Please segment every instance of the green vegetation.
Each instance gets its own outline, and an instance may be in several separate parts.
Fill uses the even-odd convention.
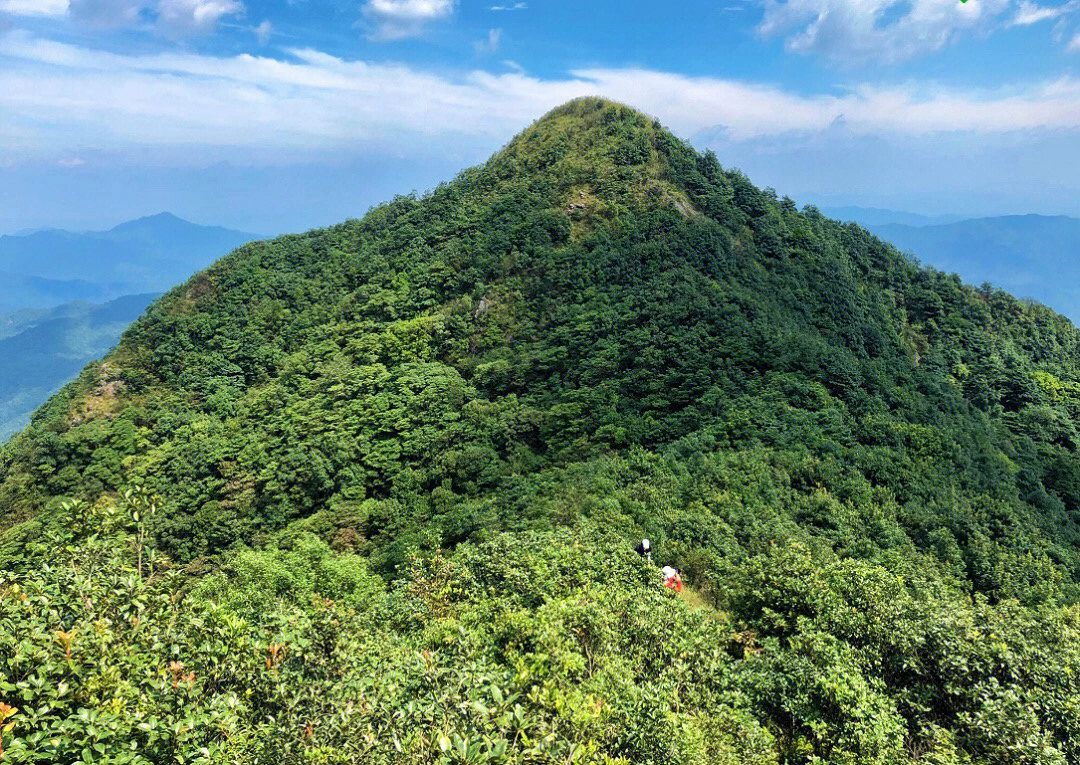
[[[491,159],[421,198],[403,197],[335,228],[246,245],[156,302],[103,362],[89,366],[0,451],[0,713],[5,757],[14,762],[173,762],[1080,763],[1080,556],[1078,426],[1080,411],[1080,333],[1053,312],[918,266],[856,226],[837,224],[756,187],[626,107],[586,98],[552,111]],[[683,568],[693,592],[677,598],[631,550],[646,535],[657,559]]]

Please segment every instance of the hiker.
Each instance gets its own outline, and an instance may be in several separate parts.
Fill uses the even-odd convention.
[[[636,549],[636,551],[640,556],[645,558],[651,564],[651,547],[649,539],[646,538],[641,541]]]
[[[673,567],[669,566],[664,566],[661,572],[664,586],[681,594],[683,588],[681,572]]]

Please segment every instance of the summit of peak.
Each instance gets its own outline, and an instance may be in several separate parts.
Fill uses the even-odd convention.
[[[580,97],[549,111],[512,139],[484,168],[502,183],[520,184],[549,193],[556,204],[583,215],[643,204],[673,204],[685,211],[693,209],[684,192],[685,171],[696,166],[700,156],[690,145],[675,136],[656,119],[630,106],[598,97]]]

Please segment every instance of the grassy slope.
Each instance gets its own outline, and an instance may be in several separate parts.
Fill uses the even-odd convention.
[[[49,311],[40,317],[33,317],[9,336],[0,337],[0,359],[4,359],[4,370],[0,378],[0,440],[4,440],[26,426],[33,411],[90,361],[101,356],[113,347],[126,327],[143,312],[155,295],[134,295],[116,299],[104,304],[69,304]]]

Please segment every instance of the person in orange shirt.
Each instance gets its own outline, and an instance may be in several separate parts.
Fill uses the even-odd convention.
[[[681,593],[683,588],[681,573],[673,567],[669,566],[665,566],[662,570],[662,574],[664,586],[673,589],[677,592]]]

